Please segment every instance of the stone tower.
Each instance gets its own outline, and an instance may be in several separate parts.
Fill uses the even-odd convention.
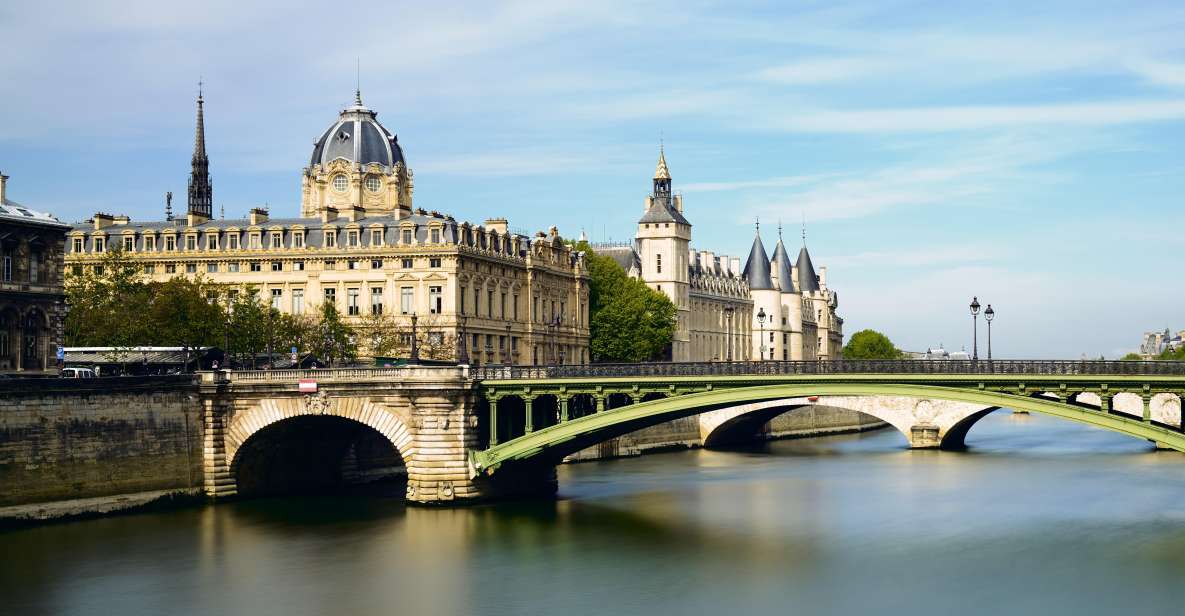
[[[191,162],[191,173],[188,186],[188,201],[187,214],[192,217],[203,218],[208,221],[212,216],[212,186],[209,174],[209,162],[206,151],[204,129],[204,103],[200,85],[197,101],[197,112],[194,150]]]
[[[692,226],[683,215],[681,196],[672,194],[672,182],[665,158],[665,151],[660,146],[660,154],[653,182],[652,194],[645,199],[645,212],[638,223],[637,248],[641,264],[641,278],[648,286],[666,294],[677,307],[677,324],[671,350],[671,361],[688,361],[690,357],[690,302],[689,297],[690,283],[688,257]]]

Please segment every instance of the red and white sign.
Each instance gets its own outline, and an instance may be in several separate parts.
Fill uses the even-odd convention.
[[[299,380],[298,389],[300,393],[316,393],[318,390],[318,385],[316,379],[306,378]]]

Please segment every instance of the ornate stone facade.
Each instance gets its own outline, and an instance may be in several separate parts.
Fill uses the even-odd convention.
[[[409,327],[413,314],[430,339],[444,341],[448,359],[467,357],[473,363],[510,363],[518,365],[588,362],[588,286],[583,257],[565,243],[554,227],[531,237],[510,232],[506,218],[490,218],[482,225],[461,222],[448,215],[412,207],[412,175],[397,139],[377,122],[376,113],[362,105],[359,95],[316,143],[309,167],[302,173],[302,201],[300,218],[271,218],[266,210],[254,209],[246,219],[213,219],[192,207],[185,218],[134,224],[128,217],[99,214],[70,230],[65,266],[77,269],[95,266],[106,251],[120,249],[133,257],[151,279],[164,280],[177,275],[199,275],[234,289],[254,289],[266,303],[288,313],[312,313],[321,302],[333,302],[347,319],[358,323],[371,314],[393,315],[401,327]],[[199,125],[198,151],[206,152]]]
[[[62,267],[65,236],[70,227],[48,214],[29,209],[7,198],[7,176],[0,174],[0,314],[0,372],[56,373],[56,349],[61,344],[65,311]]]

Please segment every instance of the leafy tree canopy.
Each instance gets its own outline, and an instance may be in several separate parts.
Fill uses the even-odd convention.
[[[578,242],[574,248],[586,252],[586,262],[590,279],[590,354],[594,362],[639,362],[661,358],[669,347],[676,328],[676,307],[666,295],[648,287],[641,281],[629,277],[612,258],[596,254],[586,242]]]
[[[899,359],[904,357],[904,353],[894,346],[888,337],[881,333],[867,328],[852,335],[847,344],[843,347],[842,354],[844,359]]]

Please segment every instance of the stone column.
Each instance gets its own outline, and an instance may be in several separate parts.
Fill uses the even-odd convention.
[[[1145,423],[1150,423],[1152,419],[1151,412],[1151,405],[1150,405],[1152,396],[1148,393],[1143,393],[1141,396],[1143,405],[1142,420]]]
[[[557,395],[557,399],[559,406],[559,422],[562,423],[569,421],[569,411],[568,406],[569,400],[569,396],[560,394],[562,395]]]
[[[203,490],[206,496],[212,498],[225,498],[237,495],[237,482],[229,467],[230,460],[226,459],[225,435],[231,402],[228,384],[220,372],[202,372],[199,390],[201,398],[202,418],[203,462]]]
[[[596,401],[596,413],[600,413],[605,411],[605,394],[598,393],[593,395]]]
[[[488,399],[489,409],[489,446],[492,447],[498,444],[498,434],[497,409],[498,397],[492,397]]]
[[[533,404],[534,396],[523,396],[525,417],[524,418],[525,433],[529,434],[534,431],[533,412]]]

